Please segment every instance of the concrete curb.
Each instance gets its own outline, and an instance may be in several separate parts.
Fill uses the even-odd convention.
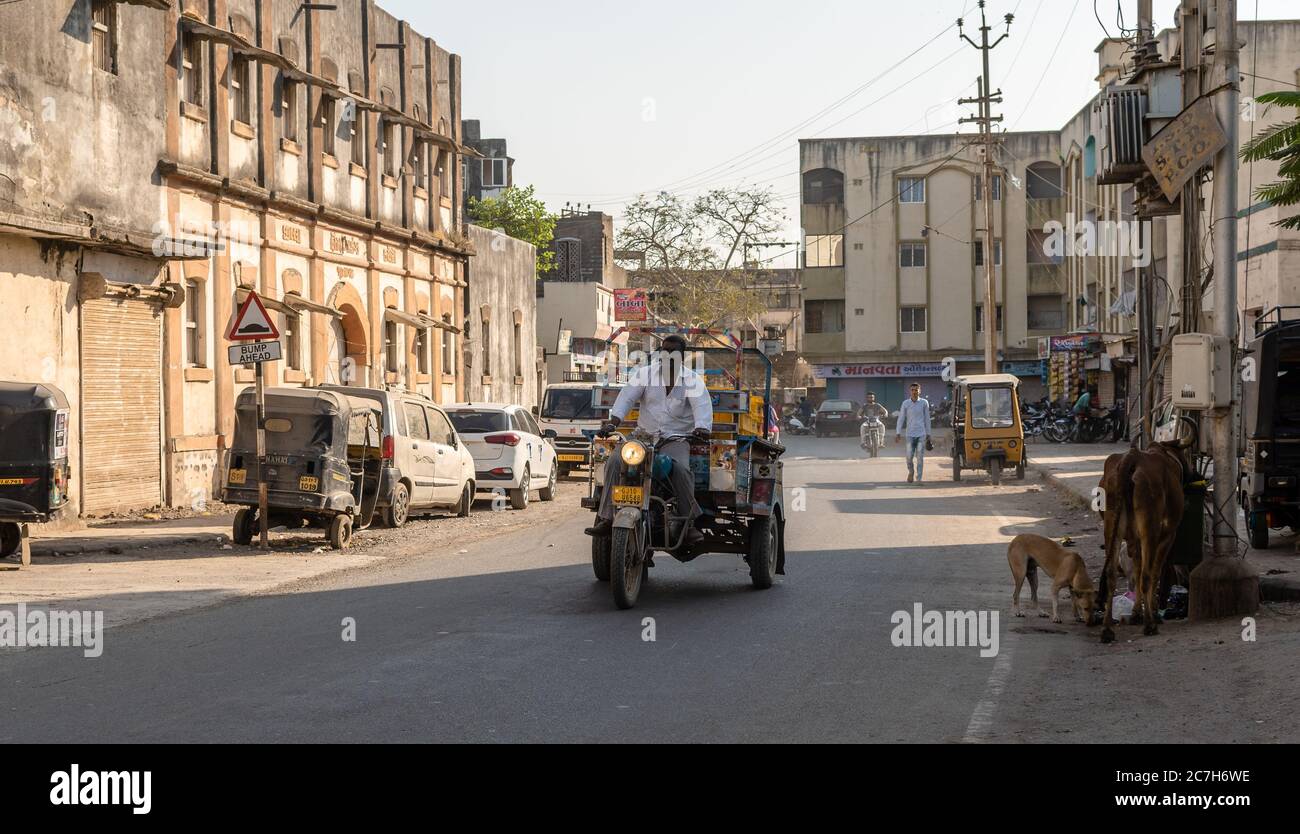
[[[1300,578],[1292,576],[1260,576],[1260,588],[1261,598],[1266,601],[1281,602],[1300,602]]]
[[[1087,509],[1091,504],[1087,497],[1081,495],[1066,482],[1058,477],[1050,471],[1034,464],[1031,457],[1029,468],[1038,473],[1040,480],[1049,485],[1063,497]]]
[[[227,533],[188,533],[166,536],[131,536],[73,537],[46,539],[32,539],[31,550],[33,556],[52,557],[93,554],[122,554],[128,551],[159,549],[196,544],[225,544],[231,542]]]

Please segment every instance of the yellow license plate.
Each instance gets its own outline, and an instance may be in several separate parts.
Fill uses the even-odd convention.
[[[319,478],[314,476],[301,476],[299,483],[300,491],[315,492],[319,490]]]
[[[613,501],[616,504],[631,505],[641,505],[643,501],[643,488],[638,486],[613,486]]]
[[[247,478],[247,471],[242,469],[231,469],[229,472],[229,483],[233,485],[245,485]]]
[[[559,455],[558,460],[562,462],[583,462],[585,459],[583,455]]]

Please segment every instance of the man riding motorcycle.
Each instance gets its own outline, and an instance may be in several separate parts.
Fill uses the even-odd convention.
[[[689,546],[702,541],[703,535],[692,523],[702,513],[694,495],[694,477],[690,470],[690,445],[688,437],[707,442],[710,437],[713,420],[712,399],[703,378],[685,366],[684,359],[687,347],[684,337],[675,334],[664,338],[659,351],[648,366],[637,370],[620,393],[611,411],[609,420],[602,424],[597,436],[607,437],[619,427],[630,411],[639,408],[638,428],[671,439],[661,444],[657,452],[669,456],[674,462],[669,479],[679,515],[676,520],[684,521],[688,526],[683,544]],[[596,524],[584,531],[595,538],[611,535],[614,512],[611,488],[602,490]],[[615,454],[606,462],[605,483],[610,485],[617,477],[620,458]]]
[[[868,432],[875,431],[877,435],[877,448],[884,447],[884,426],[883,419],[889,416],[888,409],[876,402],[876,394],[868,392],[866,402],[862,407],[859,415],[863,420],[860,430],[860,444],[863,449],[868,448]]]

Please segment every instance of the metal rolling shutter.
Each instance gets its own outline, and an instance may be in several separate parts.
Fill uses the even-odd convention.
[[[126,302],[109,299],[84,301],[81,306],[82,513],[101,514],[150,508],[161,504],[161,317],[155,306],[138,301]]]

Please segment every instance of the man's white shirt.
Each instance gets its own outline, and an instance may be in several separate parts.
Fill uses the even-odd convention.
[[[663,384],[663,376],[659,361],[652,361],[650,365],[641,368],[632,373],[628,384],[622,389],[611,411],[612,416],[626,421],[628,413],[639,406],[638,426],[644,430],[670,436],[687,435],[697,428],[712,429],[713,415],[711,396],[702,377],[688,368],[679,367],[672,392],[668,392]]]
[[[896,435],[910,438],[925,437],[931,435],[930,404],[924,397],[914,401],[909,398],[902,403],[897,423]]]

